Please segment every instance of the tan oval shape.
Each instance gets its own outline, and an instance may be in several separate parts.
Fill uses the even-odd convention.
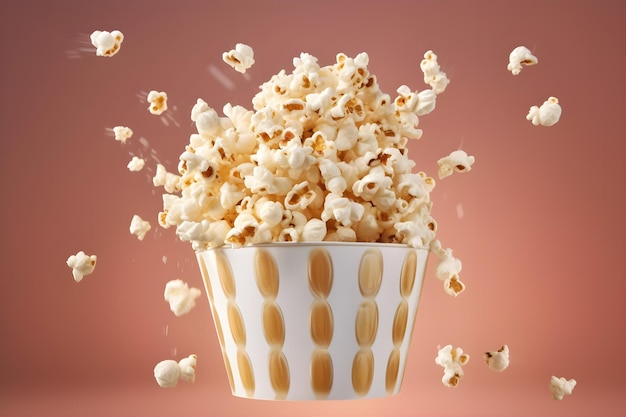
[[[246,343],[246,339],[245,326],[239,309],[235,303],[231,301],[228,301],[227,306],[227,312],[228,322],[230,329],[231,333],[236,344],[243,347]]]
[[[382,281],[383,267],[383,261],[381,252],[377,249],[368,249],[363,255],[360,263],[358,275],[359,281],[359,288],[361,293],[364,297],[371,298],[375,297],[379,290]]]
[[[374,364],[374,357],[372,351],[368,349],[362,349],[357,352],[354,358],[352,366],[352,383],[355,393],[360,396],[366,395],[369,391],[373,380]]]
[[[316,297],[323,298],[327,298],[331,292],[333,281],[333,270],[332,261],[329,254],[325,248],[318,248],[313,250],[312,250],[309,256],[308,271],[309,286],[311,291]]]
[[[396,348],[392,351],[390,355],[387,363],[386,374],[386,390],[388,394],[392,394],[395,390],[397,384],[399,368],[400,360],[400,350]]]
[[[418,258],[417,257],[417,253],[415,250],[411,250],[406,256],[403,264],[401,272],[400,287],[400,292],[403,297],[409,297],[413,289],[414,284],[416,275]]]
[[[328,351],[324,349],[315,349],[311,357],[310,375],[311,379],[311,387],[317,398],[326,398],[332,389],[333,381],[333,368],[332,359]]]
[[[330,344],[333,336],[334,328],[332,309],[327,302],[320,300],[315,300],[311,306],[309,315],[310,329],[311,337],[314,343],[321,347],[328,347]]]
[[[405,336],[408,318],[409,306],[407,300],[402,300],[398,306],[395,313],[393,322],[392,333],[392,338],[394,346],[399,346],[402,342]]]
[[[224,293],[227,298],[233,298],[236,296],[235,287],[235,283],[231,267],[229,262],[227,258],[222,251],[216,250],[215,254],[216,258],[216,262],[218,274],[221,286]]]
[[[279,275],[276,263],[270,252],[264,249],[257,249],[255,253],[255,257],[254,261],[255,269],[256,282],[260,292],[265,298],[277,298],[279,287]]]
[[[262,309],[262,316],[264,335],[267,341],[270,346],[276,346],[280,347],[284,344],[285,334],[284,321],[282,312],[276,303],[272,302],[264,302]]]
[[[355,321],[355,331],[357,342],[360,347],[367,347],[372,345],[376,337],[378,326],[378,305],[372,300],[365,300],[359,306]]]
[[[243,349],[238,349],[237,354],[237,362],[240,376],[242,384],[248,396],[251,397],[253,396],[255,388],[255,382],[253,370],[252,365],[248,356]]]
[[[288,364],[285,355],[278,349],[271,349],[269,357],[269,367],[270,381],[273,388],[276,393],[276,399],[285,399],[288,393],[290,384],[290,376]]]

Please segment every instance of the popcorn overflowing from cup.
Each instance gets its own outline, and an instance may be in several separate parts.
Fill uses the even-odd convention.
[[[191,287],[186,283],[179,279],[175,280],[172,280],[166,283],[164,294],[164,298],[169,304],[171,310],[177,318],[188,313],[195,307],[195,299],[200,296],[201,292],[199,289]]]
[[[87,255],[84,251],[80,251],[73,255],[69,256],[66,262],[68,266],[72,269],[72,274],[76,282],[80,282],[84,276],[91,274],[94,270],[96,265],[97,259],[97,255]]]
[[[90,39],[93,46],[96,47],[96,56],[102,56],[111,57],[118,53],[124,38],[124,36],[122,32],[118,30],[114,30],[110,32],[96,30],[90,35]]]
[[[195,373],[197,361],[197,355],[193,354],[178,361],[169,359],[158,362],[154,369],[154,376],[159,386],[163,388],[169,388],[174,387],[181,381],[192,383],[195,382]]]

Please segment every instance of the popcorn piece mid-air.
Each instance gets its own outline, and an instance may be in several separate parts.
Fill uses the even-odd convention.
[[[160,387],[165,388],[175,387],[179,380],[192,383],[195,382],[195,371],[197,360],[197,355],[193,354],[185,358],[181,359],[178,363],[174,360],[163,360],[156,365],[154,369],[154,375],[157,382]]]
[[[566,395],[571,395],[573,390],[576,385],[576,380],[572,379],[568,380],[563,377],[559,378],[555,376],[551,376],[551,379],[549,385],[552,395],[555,400],[561,400]]]
[[[90,36],[90,39],[93,46],[96,47],[96,55],[110,57],[119,52],[124,37],[123,33],[118,30],[115,30],[111,32],[95,30]]]
[[[529,49],[524,46],[518,46],[510,53],[509,58],[509,62],[507,66],[507,70],[511,71],[513,75],[518,75],[521,71],[523,66],[527,66],[534,65],[538,63],[538,59],[533,55]]]
[[[440,70],[440,66],[437,61],[437,56],[433,51],[429,50],[424,55],[424,59],[420,62],[420,67],[424,75],[424,82],[430,86],[435,94],[440,94],[445,90],[450,81],[447,77],[445,72]]]
[[[168,98],[166,92],[160,92],[153,90],[151,90],[148,95],[147,98],[148,103],[150,104],[148,108],[151,114],[158,115],[162,114],[164,112],[168,109],[167,102]]]
[[[173,280],[166,283],[164,294],[164,299],[169,303],[171,311],[178,317],[188,313],[195,305],[195,299],[202,293],[199,289],[187,286],[189,285],[178,278],[177,280]]]
[[[132,219],[129,229],[131,234],[136,235],[139,240],[143,240],[148,231],[152,228],[149,222],[144,220],[139,216],[135,214]]]
[[[133,156],[131,160],[127,165],[127,167],[130,171],[134,171],[135,172],[140,171],[144,168],[145,164],[145,160],[136,156]]]
[[[447,156],[442,158],[437,161],[438,167],[438,176],[440,180],[450,175],[455,171],[461,173],[470,171],[472,165],[475,161],[474,156],[469,156],[464,150],[457,150],[452,152]]]
[[[444,368],[444,374],[442,378],[442,383],[447,387],[456,387],[464,374],[462,367],[464,365],[469,361],[469,355],[463,352],[463,351],[460,347],[454,348],[450,345],[447,345],[440,349],[434,362]]]
[[[509,350],[508,345],[504,345],[496,351],[489,351],[484,354],[485,361],[490,369],[500,372],[506,369],[509,365]]]
[[[96,255],[86,255],[83,251],[79,251],[77,254],[69,256],[66,262],[69,267],[72,268],[72,273],[75,281],[80,282],[85,275],[91,274],[94,270],[96,265],[97,257]]]
[[[114,126],[113,131],[115,136],[115,140],[125,143],[126,141],[132,137],[133,133],[132,129],[128,127],[122,126]]]
[[[241,43],[237,43],[235,49],[228,52],[224,52],[222,56],[223,61],[228,64],[232,67],[237,71],[241,73],[245,73],[254,63],[254,54],[253,50],[250,46]]]
[[[559,121],[562,111],[559,101],[556,97],[549,97],[540,107],[536,106],[531,106],[526,119],[531,121],[533,125],[551,126],[555,124]]]

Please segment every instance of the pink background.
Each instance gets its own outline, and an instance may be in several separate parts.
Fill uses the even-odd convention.
[[[626,414],[625,290],[626,134],[626,3],[615,1],[391,1],[146,2],[22,1],[0,2],[0,159],[2,199],[0,339],[0,416],[347,416],[443,416],[614,416]],[[424,137],[410,147],[420,169],[436,177],[436,160],[460,147],[477,158],[472,172],[438,181],[433,196],[439,238],[461,258],[467,291],[456,299],[445,294],[434,274],[434,256],[429,265],[402,392],[389,399],[342,402],[296,403],[253,401],[231,397],[205,295],[192,313],[176,319],[161,296],[166,282],[179,277],[197,287],[203,287],[192,249],[155,224],[162,193],[150,184],[157,158],[172,171],[193,129],[188,113],[199,96],[220,111],[226,102],[249,107],[259,85],[281,69],[292,70],[292,58],[305,51],[317,56],[321,65],[333,64],[336,53],[369,52],[371,72],[377,75],[382,89],[392,95],[400,84],[423,90],[419,61],[426,50],[434,50],[451,81],[433,113],[420,119]],[[151,373],[157,361],[198,353],[197,382],[166,390],[158,387]],[[460,385],[452,390],[441,385],[442,369],[434,363],[437,346],[452,343],[472,355]],[[558,96],[564,113],[554,127],[534,127],[525,117],[531,105],[539,105],[550,96]],[[112,58],[97,57],[88,37],[93,30],[121,30],[126,36],[120,52]],[[254,47],[256,64],[244,77],[222,62],[221,55],[239,41]],[[99,256],[95,272],[76,284],[64,261],[79,250]],[[516,77],[506,70],[510,50],[526,44],[540,60]],[[511,366],[502,374],[488,370],[481,354],[507,343],[511,350]],[[161,117],[149,114],[140,96],[153,89],[168,92],[170,110]],[[554,401],[547,386],[551,374],[578,380],[573,396]],[[153,222],[153,229],[142,243],[127,231],[134,213]],[[117,125],[129,125],[136,134],[126,145],[117,142],[106,129]],[[132,154],[148,158],[147,168],[137,174],[126,169]],[[216,67],[231,83],[223,84],[213,75]]]

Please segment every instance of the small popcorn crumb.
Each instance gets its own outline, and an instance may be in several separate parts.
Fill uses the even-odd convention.
[[[132,137],[133,133],[132,129],[128,127],[122,126],[114,126],[113,131],[115,136],[115,140],[119,141],[126,144],[126,140],[130,139]]]
[[[536,106],[531,106],[526,119],[531,121],[533,125],[551,126],[555,124],[559,121],[562,111],[562,110],[559,104],[559,100],[555,97],[549,97],[540,107]]]
[[[195,305],[195,299],[202,293],[199,289],[187,286],[189,285],[178,278],[177,280],[173,280],[166,283],[164,294],[164,299],[169,303],[171,311],[178,317],[188,313]]]
[[[145,164],[145,160],[136,156],[133,156],[131,160],[127,165],[127,167],[130,171],[134,171],[135,172],[140,171],[144,168]]]
[[[157,382],[160,387],[165,388],[175,387],[180,380],[193,383],[195,380],[195,371],[197,360],[197,355],[193,354],[185,358],[181,359],[178,363],[174,360],[163,360],[156,365],[154,369],[154,375]]]
[[[551,376],[551,379],[549,385],[552,395],[555,400],[562,400],[565,395],[571,395],[574,388],[577,382],[573,379],[567,380],[563,377],[559,378],[555,376]]]
[[[94,270],[96,265],[97,257],[96,255],[86,255],[84,251],[79,251],[77,254],[69,256],[66,262],[69,267],[72,268],[72,273],[75,281],[80,282],[85,275],[91,274]]]
[[[518,75],[521,71],[523,66],[527,66],[534,65],[538,63],[538,59],[533,55],[529,49],[524,46],[518,46],[510,53],[509,58],[509,62],[506,68],[514,75]]]
[[[469,355],[463,352],[460,347],[454,348],[450,345],[447,345],[440,349],[434,362],[444,368],[444,374],[442,378],[442,383],[447,387],[456,387],[460,381],[464,374],[462,367],[464,365],[469,361]]]
[[[153,90],[151,90],[148,95],[147,98],[148,103],[150,104],[148,108],[151,114],[158,115],[162,114],[164,112],[168,109],[167,102],[168,97],[166,92],[160,92]]]
[[[139,216],[135,214],[132,219],[129,230],[130,230],[130,233],[136,235],[140,241],[143,240],[146,234],[151,228],[150,222],[144,220]]]
[[[111,32],[95,30],[90,36],[90,39],[93,46],[96,47],[96,55],[110,57],[118,53],[124,38],[123,33],[118,30],[115,30]]]
[[[450,175],[455,171],[461,173],[470,171],[472,165],[475,161],[474,156],[469,156],[464,150],[457,150],[452,152],[447,156],[442,158],[437,161],[438,167],[438,176],[440,180]]]
[[[232,67],[237,71],[241,73],[245,73],[254,63],[254,54],[253,50],[250,46],[241,43],[237,43],[235,49],[228,52],[224,52],[222,56],[223,61],[228,64]]]
[[[489,368],[495,371],[500,372],[506,369],[509,365],[509,349],[507,345],[503,345],[501,348],[496,351],[491,351],[485,352],[484,357],[487,364]]]

